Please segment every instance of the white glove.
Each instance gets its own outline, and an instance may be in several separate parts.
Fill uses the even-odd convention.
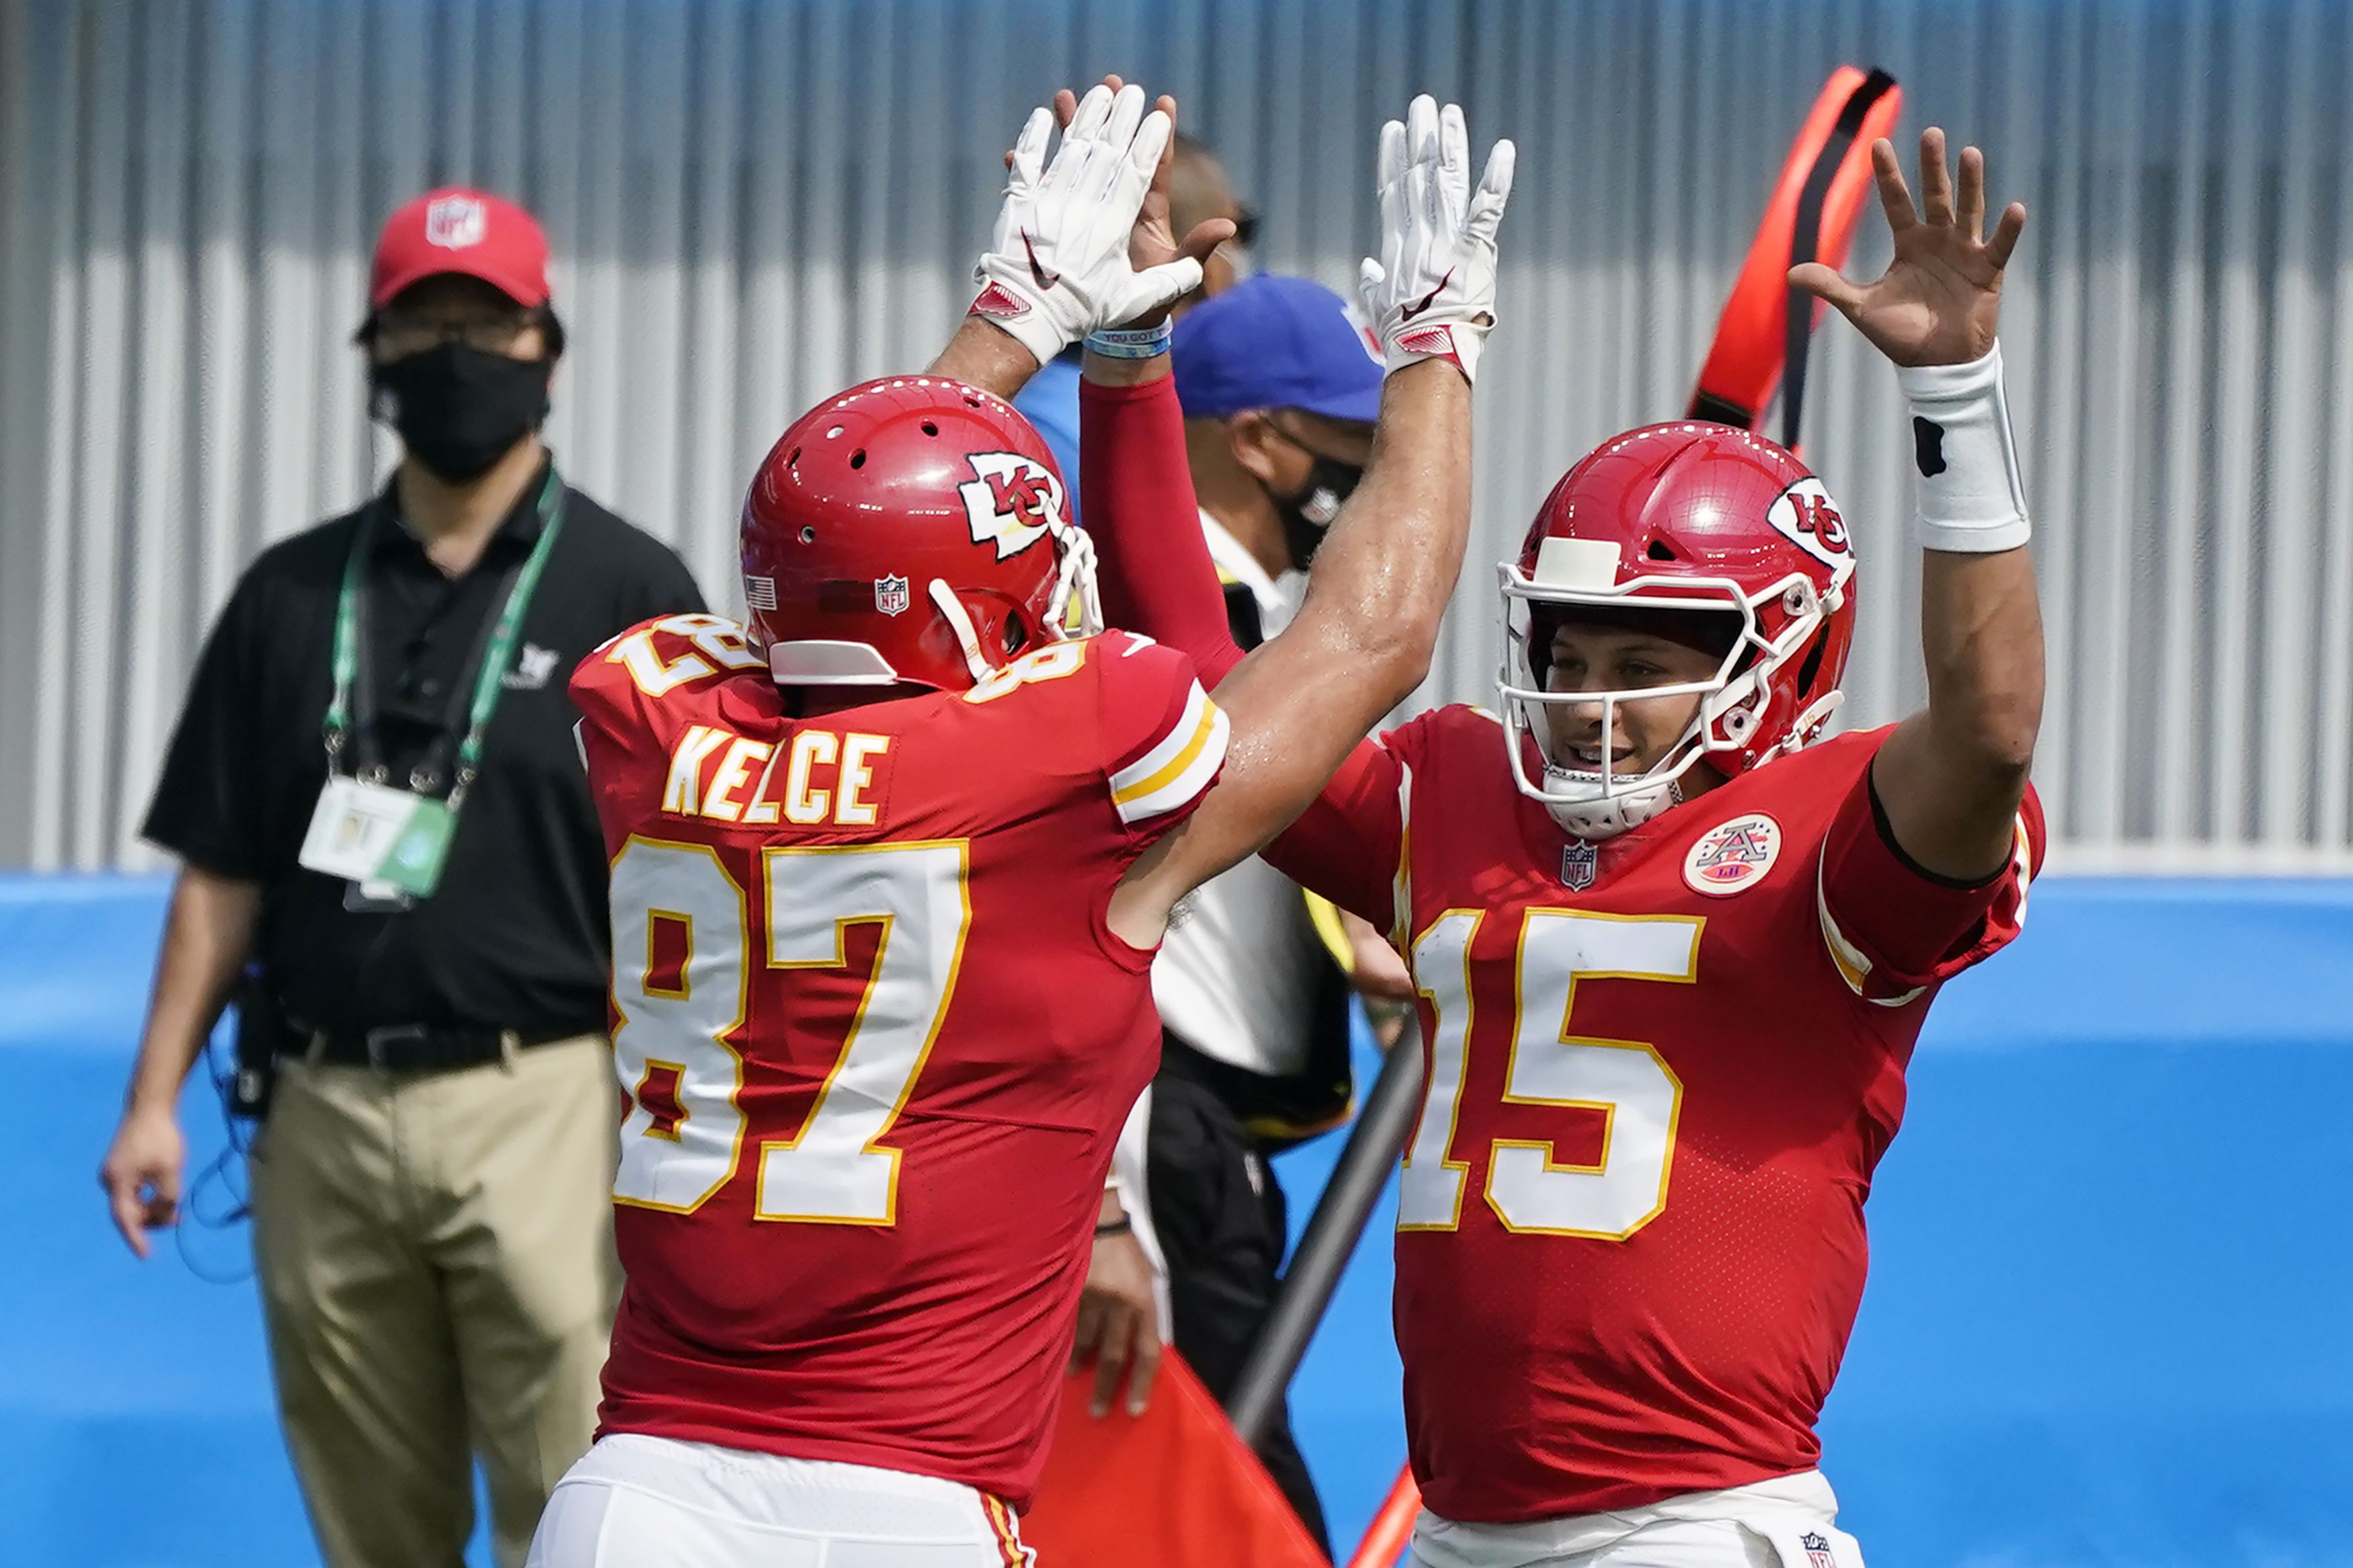
[[[1131,84],[1115,94],[1100,84],[1084,95],[1050,166],[1044,161],[1054,116],[1044,107],[1033,111],[1015,145],[1010,177],[989,249],[975,268],[975,281],[983,286],[969,309],[1016,338],[1043,364],[1093,329],[1115,327],[1166,306],[1200,284],[1200,263],[1185,258],[1137,272],[1129,260],[1129,236],[1173,128],[1159,110],[1145,115],[1144,90]]]
[[[1496,236],[1513,180],[1516,149],[1508,139],[1495,142],[1476,191],[1470,185],[1468,134],[1461,110],[1423,95],[1412,100],[1406,122],[1385,123],[1379,143],[1377,184],[1383,233],[1380,258],[1362,261],[1360,292],[1390,373],[1428,357],[1448,358],[1471,380],[1486,331],[1493,326],[1497,268]]]

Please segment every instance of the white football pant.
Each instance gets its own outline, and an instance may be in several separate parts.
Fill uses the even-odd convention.
[[[1451,1521],[1423,1510],[1417,1521],[1409,1568],[1864,1568],[1855,1538],[1836,1528],[1836,1496],[1817,1470],[1735,1488],[1687,1494],[1643,1508],[1504,1525]]]
[[[624,1433],[599,1440],[558,1482],[532,1543],[527,1568],[1026,1568],[1032,1559],[1018,1541],[1009,1510],[975,1489],[933,1478],[856,1465],[807,1460]]]

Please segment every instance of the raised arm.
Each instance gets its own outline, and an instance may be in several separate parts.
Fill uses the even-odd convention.
[[[1232,728],[1223,776],[1205,805],[1133,868],[1111,908],[1112,928],[1131,942],[1155,942],[1174,900],[1267,842],[1306,806],[1356,743],[1421,681],[1462,558],[1470,516],[1470,391],[1482,339],[1493,320],[1496,236],[1511,182],[1514,153],[1509,142],[1497,143],[1477,188],[1472,187],[1469,141],[1460,109],[1416,99],[1406,121],[1385,126],[1379,153],[1383,256],[1364,265],[1363,292],[1389,369],[1366,473],[1318,551],[1304,605],[1286,632],[1253,651],[1215,689]],[[1091,355],[1088,377],[1145,380],[1166,371],[1118,369]]]
[[[1992,877],[2010,860],[2041,716],[2045,684],[2042,622],[2028,541],[2031,529],[2004,399],[1997,327],[2002,275],[2026,219],[2023,205],[2011,204],[1985,239],[1985,173],[1978,148],[1962,150],[1957,196],[1941,130],[1928,129],[1920,141],[1921,207],[1916,211],[1892,144],[1882,139],[1873,149],[1875,175],[1894,240],[1895,258],[1881,279],[1861,285],[1818,263],[1793,268],[1790,282],[1831,302],[1894,364],[1912,415],[1923,559],[1922,635],[1928,686],[1927,708],[1905,721],[1877,752],[1871,778],[1888,828],[1906,858],[1935,877],[1969,882]]]
[[[1233,232],[1224,219],[1200,225],[1180,243],[1153,244],[1168,230],[1168,183],[1176,102],[1164,94],[1147,112],[1144,90],[1112,75],[1081,98],[1063,89],[1050,106],[1033,110],[1007,157],[1008,183],[988,249],[974,268],[978,290],[962,324],[928,370],[1011,399],[1039,367],[1099,325],[1163,322],[1171,303],[1200,284],[1202,259]],[[1046,153],[1058,122],[1063,136],[1050,163]]]
[[[1094,545],[1105,624],[1142,633],[1188,654],[1203,684],[1214,691],[1244,656],[1232,638],[1220,583],[1208,548],[1189,468],[1182,416],[1166,354],[1141,362],[1086,357],[1081,391],[1082,505]]]

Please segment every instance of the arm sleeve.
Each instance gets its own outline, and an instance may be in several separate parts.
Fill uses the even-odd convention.
[[[1109,624],[1137,631],[1187,653],[1203,681],[1213,689],[1243,657],[1229,628],[1224,597],[1203,536],[1187,457],[1182,416],[1171,376],[1136,385],[1118,387],[1082,381],[1080,392],[1082,503],[1096,548],[1105,616]]]
[[[1230,630],[1225,596],[1202,534],[1173,377],[1129,387],[1082,382],[1081,389],[1082,471],[1108,620],[1180,648],[1212,689],[1243,658]],[[1404,796],[1410,771],[1392,748],[1400,733],[1358,745],[1315,802],[1262,855],[1300,884],[1387,931],[1403,926]]]
[[[254,601],[259,591],[249,577],[232,596],[204,646],[142,830],[143,837],[185,860],[221,876],[258,881],[268,878],[262,816],[266,805],[260,739],[254,723],[265,705],[258,684],[261,664],[256,638],[263,618]]]
[[[1114,812],[1131,838],[1148,844],[1190,816],[1207,796],[1223,768],[1229,731],[1225,715],[1207,695],[1185,655],[1143,637],[1114,631],[1096,641],[1103,753],[1102,771]]]
[[[1856,994],[1883,1005],[1900,1006],[1999,951],[2018,934],[2025,919],[2031,881],[2042,866],[2045,851],[2045,826],[2039,798],[2030,788],[2015,822],[2012,857],[1991,879],[1970,884],[1938,877],[1915,865],[1895,841],[1866,766],[1841,805],[1823,844],[1818,876],[1818,904],[1822,935],[1835,966]]]
[[[1399,943],[1409,937],[1410,914],[1407,867],[1411,769],[1399,753],[1402,731],[1360,742],[1306,810],[1261,852],[1262,858],[1306,889],[1362,918]]]

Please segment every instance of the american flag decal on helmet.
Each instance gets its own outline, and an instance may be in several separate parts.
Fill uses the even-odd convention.
[[[775,611],[778,606],[775,578],[766,575],[747,574],[744,580],[747,607],[756,611]]]

